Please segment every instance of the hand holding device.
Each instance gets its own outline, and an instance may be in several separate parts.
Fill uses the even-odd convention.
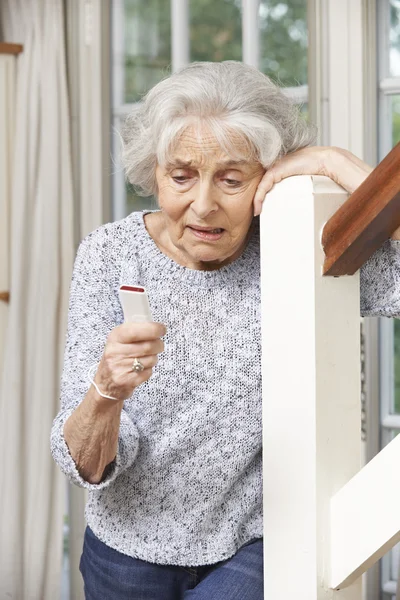
[[[164,350],[164,342],[160,339],[165,333],[165,325],[153,322],[147,294],[145,288],[141,286],[122,285],[119,290],[119,296],[124,316],[124,323],[114,328],[109,334],[101,361],[98,367],[96,375],[96,383],[94,379],[94,371],[89,372],[90,379],[100,396],[108,400],[123,400],[129,397],[137,386],[150,378],[152,371],[158,360],[158,354]]]

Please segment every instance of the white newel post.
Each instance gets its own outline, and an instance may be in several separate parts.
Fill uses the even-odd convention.
[[[285,179],[268,194],[261,217],[261,264],[263,356],[262,370],[263,388],[264,536],[265,600],[284,600],[361,599],[361,579],[341,591],[330,590],[330,502],[332,497],[360,468],[360,336],[359,275],[335,278],[321,276],[324,254],[320,242],[323,226],[347,197],[347,193],[328,178],[302,176]]]

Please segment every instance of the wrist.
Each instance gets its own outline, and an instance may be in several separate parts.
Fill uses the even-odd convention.
[[[112,400],[105,398],[99,394],[94,385],[92,385],[89,389],[87,396],[85,398],[87,401],[88,408],[95,414],[99,415],[104,414],[114,415],[120,413],[123,407],[124,400]]]
[[[95,381],[96,378],[99,379],[98,364],[93,364],[90,368],[88,372],[88,377],[89,381],[92,385],[96,392],[96,396],[100,399],[106,400],[114,402],[119,401],[124,401],[124,399],[118,397],[112,394],[106,390],[107,386],[104,382],[101,381],[101,373],[100,376],[100,385],[99,381]],[[99,384],[102,388],[100,390]]]
[[[329,147],[326,152],[324,164],[328,176],[339,185],[351,194],[361,185],[373,170],[369,165],[358,159],[348,151],[337,147]]]
[[[341,180],[340,174],[345,167],[345,158],[342,153],[340,148],[332,147],[325,147],[325,151],[322,156],[323,166],[323,173],[332,180],[343,187],[345,187],[346,191],[349,191],[343,184]]]

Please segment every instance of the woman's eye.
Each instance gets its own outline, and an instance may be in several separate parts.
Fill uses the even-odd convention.
[[[234,187],[239,186],[241,182],[240,181],[228,178],[225,178],[224,180],[230,187]]]
[[[175,182],[179,183],[183,183],[187,182],[188,178],[189,177],[183,176],[176,176],[172,178]]]

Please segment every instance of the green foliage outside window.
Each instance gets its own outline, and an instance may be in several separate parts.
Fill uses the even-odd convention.
[[[307,56],[308,40],[307,17],[307,0],[292,0],[285,2],[277,0],[260,0],[260,43],[261,49],[260,70],[283,86],[294,86],[307,84],[307,67],[308,63]]]
[[[393,77],[400,76],[400,0],[390,0],[390,36],[389,34],[390,50],[388,56],[390,64],[389,71],[389,75]]]
[[[171,35],[170,4],[169,0],[125,0],[125,26],[124,30],[125,44],[125,103],[137,102],[142,96],[161,79],[169,73],[171,58]]]
[[[241,2],[236,0],[190,0],[190,61],[206,61],[219,62],[225,60],[242,60],[242,53]]]
[[[170,72],[171,54],[171,31],[170,2],[166,0],[125,0],[125,103],[135,102],[158,81]],[[260,39],[260,70],[282,85],[293,86],[307,84],[307,0],[292,0],[285,2],[278,0],[261,0],[259,9]],[[190,0],[190,61],[205,61],[242,60],[242,2],[238,0]]]
[[[307,83],[307,49],[308,45],[307,26],[307,0],[292,0],[285,2],[278,0],[261,0],[259,9],[260,39],[260,70],[283,86],[295,86]],[[241,60],[242,56],[241,26],[242,14],[241,2],[237,0],[190,0],[191,51],[191,60],[202,60],[219,61],[228,59]]]

